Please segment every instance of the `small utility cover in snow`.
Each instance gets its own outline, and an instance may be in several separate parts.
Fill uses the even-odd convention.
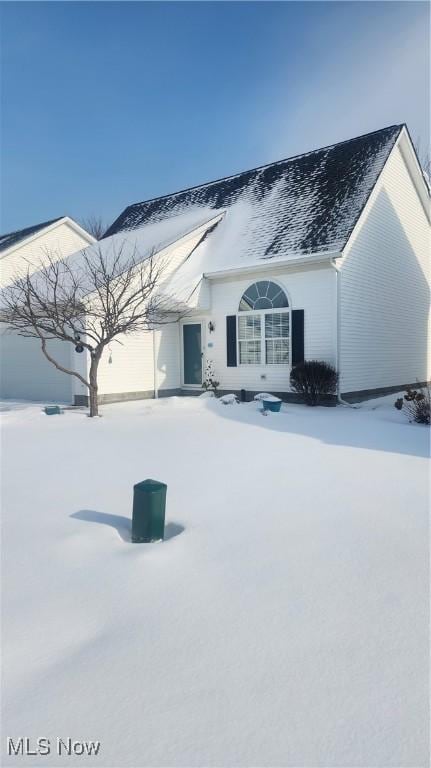
[[[45,414],[48,415],[59,415],[63,413],[62,409],[57,405],[53,406],[46,406],[44,409]]]
[[[254,400],[260,401],[275,402],[281,402],[281,399],[275,396],[268,393],[258,393],[254,398]]]

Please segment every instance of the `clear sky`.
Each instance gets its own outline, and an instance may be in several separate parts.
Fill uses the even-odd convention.
[[[65,214],[78,219],[94,214],[111,223],[126,205],[250,168],[395,123],[407,122],[411,133],[425,151],[429,138],[429,5],[425,2],[34,2],[1,3],[2,25],[2,177],[1,232],[6,232]]]

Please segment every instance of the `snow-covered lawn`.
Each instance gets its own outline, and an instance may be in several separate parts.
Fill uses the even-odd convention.
[[[89,420],[81,410],[47,418],[38,405],[13,406],[2,414],[3,602],[3,764],[134,766],[426,766],[427,761],[428,630],[428,429],[408,424],[389,397],[355,409],[284,406],[281,414],[260,415],[257,404],[227,405],[206,398],[178,398],[103,406],[103,419]],[[149,476],[167,482],[167,540],[150,546],[129,543],[133,484]],[[6,735],[102,741],[98,757],[68,759],[57,756],[24,758],[5,756]]]

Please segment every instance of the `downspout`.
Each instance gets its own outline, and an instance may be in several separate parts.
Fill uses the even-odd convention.
[[[349,403],[341,398],[340,385],[340,349],[341,327],[340,296],[340,271],[335,262],[334,258],[331,258],[330,263],[334,269],[336,274],[336,369],[338,374],[337,387],[337,402],[344,406],[355,409],[359,407],[359,406]]]
[[[152,332],[153,350],[153,376],[154,394],[154,398],[157,399],[158,397],[158,385],[157,378],[156,355],[156,330],[154,327]]]

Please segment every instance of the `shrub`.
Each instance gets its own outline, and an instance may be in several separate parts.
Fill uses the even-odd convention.
[[[312,360],[302,362],[293,368],[290,375],[290,382],[291,388],[301,396],[307,405],[314,406],[318,404],[325,396],[334,394],[336,392],[338,375],[334,367],[324,361]]]
[[[205,368],[205,377],[202,383],[202,387],[207,391],[213,391],[216,396],[219,385],[219,381],[216,380],[214,370],[214,365],[212,360],[207,360]]]
[[[407,388],[406,392],[403,397],[399,398],[395,401],[394,405],[399,411],[404,410],[410,422],[429,425],[430,421],[431,392],[429,386],[424,388],[420,387],[417,389]]]

